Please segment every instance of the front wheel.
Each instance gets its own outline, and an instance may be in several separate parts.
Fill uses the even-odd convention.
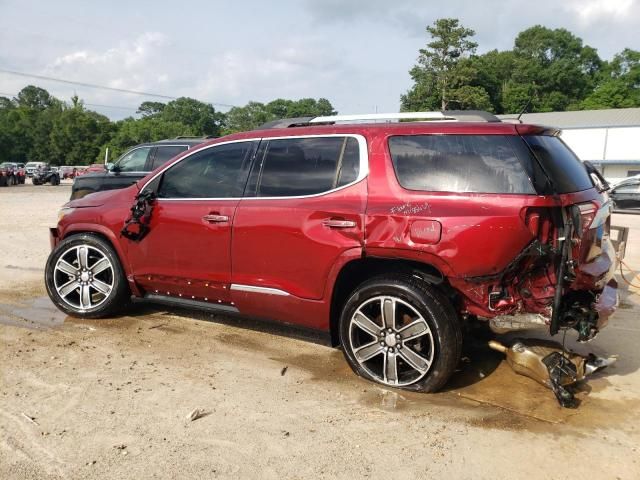
[[[127,304],[129,297],[128,285],[117,254],[109,243],[96,235],[88,234],[78,234],[64,240],[50,253],[45,269],[45,281],[48,295],[59,309],[72,316],[87,318],[97,318],[111,316]]]
[[[455,370],[461,356],[462,336],[458,317],[449,301],[435,289],[414,277],[402,275],[383,275],[361,284],[347,301],[343,309],[340,322],[340,338],[346,360],[357,375],[384,385],[425,392],[436,392],[446,383]]]

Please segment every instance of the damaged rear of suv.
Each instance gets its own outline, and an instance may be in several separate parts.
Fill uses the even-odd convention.
[[[71,315],[93,318],[114,314],[128,298],[278,320],[328,332],[356,374],[386,385],[421,391],[435,391],[445,384],[460,361],[463,324],[482,319],[500,330],[540,325],[552,332],[575,328],[581,341],[590,340],[604,327],[616,307],[615,256],[609,236],[611,206],[603,180],[593,168],[580,162],[559,138],[559,131],[539,126],[505,123],[484,112],[429,112],[423,113],[284,119],[253,131],[230,135],[198,146],[124,190],[98,193],[67,203],[51,236],[53,250],[46,266],[47,292],[59,308]]]
[[[615,252],[609,238],[611,203],[602,186],[604,181],[595,170],[589,171],[559,138],[558,131],[523,125],[514,125],[515,135],[462,134],[402,136],[390,138],[389,144],[396,175],[401,186],[412,191],[410,203],[428,207],[431,215],[445,202],[454,214],[427,224],[428,228],[449,233],[437,242],[441,245],[452,244],[437,252],[443,260],[453,252],[448,264],[455,273],[446,277],[457,292],[462,312],[490,320],[496,329],[518,328],[538,323],[549,325],[550,333],[555,334],[562,328],[575,328],[581,341],[591,340],[607,322],[616,305]],[[443,196],[430,196],[435,192],[442,192]]]

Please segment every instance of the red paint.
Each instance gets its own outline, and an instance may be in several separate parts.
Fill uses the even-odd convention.
[[[93,194],[67,204],[77,209],[59,222],[53,244],[74,232],[91,231],[104,235],[115,246],[135,295],[157,292],[236,306],[241,313],[285,321],[325,330],[329,328],[329,314],[334,284],[343,266],[364,256],[410,260],[436,267],[460,296],[460,311],[488,317],[521,311],[549,313],[556,281],[553,265],[535,268],[533,259],[525,259],[504,279],[505,296],[491,305],[488,294],[496,289],[497,278],[536,237],[543,243],[558,237],[548,209],[591,201],[598,209],[606,199],[594,189],[557,196],[427,192],[407,191],[397,183],[386,141],[390,136],[437,133],[504,135],[555,133],[536,126],[505,124],[436,122],[365,125],[336,125],[247,132],[213,140],[178,157],[174,162],[209,145],[241,139],[300,135],[361,134],[368,143],[369,176],[355,185],[327,194],[302,198],[156,201],[148,236],[137,244],[120,236],[120,230],[138,191],[137,187]],[[574,247],[576,281],[567,288],[602,289],[609,278],[614,263],[607,248],[593,249],[600,239],[591,228]],[[282,290],[290,296],[231,290],[231,283]],[[610,315],[612,292],[610,287],[601,298],[602,311]],[[324,223],[328,220],[355,222],[352,228],[332,228]],[[211,214],[229,218],[226,222],[210,223],[202,218]],[[154,171],[139,183],[143,185],[154,175]]]

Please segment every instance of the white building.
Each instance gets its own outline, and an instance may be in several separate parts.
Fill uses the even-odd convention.
[[[589,160],[599,169],[608,181],[614,182],[626,177],[640,174],[640,108],[629,108],[625,109],[613,109],[523,114],[521,119],[523,123],[546,125],[562,129],[562,138],[582,160]]]

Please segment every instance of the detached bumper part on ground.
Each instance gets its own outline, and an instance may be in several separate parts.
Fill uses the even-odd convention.
[[[565,351],[559,343],[528,339],[516,339],[509,348],[494,340],[489,342],[490,348],[505,354],[508,363],[517,373],[531,378],[552,390],[561,406],[568,408],[576,408],[579,404],[574,394],[573,389],[577,383],[583,380],[589,375],[614,363],[618,357],[603,358],[590,354],[585,357],[569,351]]]

